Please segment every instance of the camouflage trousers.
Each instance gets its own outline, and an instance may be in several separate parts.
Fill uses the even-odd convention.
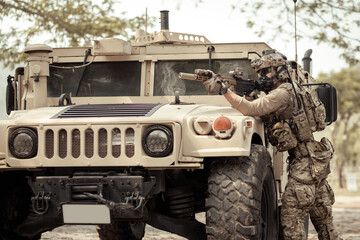
[[[327,181],[322,186],[318,186],[318,184],[311,184],[309,185],[298,182],[291,178],[290,178],[282,198],[281,223],[285,240],[301,240],[306,239],[305,227],[304,226],[305,218],[309,215],[312,222],[318,234],[318,239],[323,240],[336,240],[341,239],[336,231],[333,223],[332,206],[335,200],[333,191]]]

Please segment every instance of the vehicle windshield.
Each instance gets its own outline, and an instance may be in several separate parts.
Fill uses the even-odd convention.
[[[81,63],[67,63],[51,65],[47,85],[48,91],[48,97],[58,97],[63,93],[68,93],[71,97],[108,96],[140,96],[141,80],[141,62],[95,62],[82,68],[71,68],[74,66],[79,66]],[[194,73],[194,69],[209,69],[209,60],[192,60],[164,61],[158,60],[155,65],[154,88],[153,96],[173,96],[177,90],[182,95],[206,95],[208,94],[201,82],[181,79],[177,77],[179,72]],[[228,72],[237,68],[241,68],[244,73],[244,79],[256,79],[257,76],[250,64],[250,60],[246,59],[227,59],[223,60],[212,60],[212,71],[223,76],[230,76]]]
[[[58,97],[63,93],[68,93],[72,96],[84,97],[87,96],[140,96],[141,74],[141,62],[96,62],[81,68],[58,68],[61,67],[70,67],[80,65],[79,63],[75,64],[74,63],[58,64],[50,68],[50,75],[48,78],[48,97]]]
[[[179,91],[180,95],[209,95],[201,82],[181,79],[178,76],[178,72],[193,73],[195,69],[209,69],[209,60],[182,60],[180,61],[158,61],[155,66],[154,91],[154,96],[174,96],[176,91]],[[223,76],[230,76],[228,72],[237,68],[241,68],[244,73],[244,79],[256,79],[257,75],[254,71],[250,64],[250,60],[246,59],[240,59],[231,60],[228,59],[224,60],[212,60],[212,71]]]

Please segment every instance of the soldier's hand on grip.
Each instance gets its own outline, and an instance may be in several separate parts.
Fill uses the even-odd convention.
[[[207,76],[211,76],[210,78],[203,82],[203,84],[210,95],[215,95],[213,94],[218,93],[221,88],[221,81],[215,73],[214,73],[210,70],[206,70],[206,74]]]
[[[221,81],[217,79],[217,77],[215,76],[203,82],[203,84],[210,95],[215,95],[213,94],[218,93],[221,88]]]

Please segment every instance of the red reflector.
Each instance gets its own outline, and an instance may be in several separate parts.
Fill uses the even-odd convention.
[[[252,123],[253,124],[251,120],[246,120],[246,127],[252,127]]]
[[[227,130],[231,129],[232,125],[231,120],[226,117],[221,116],[223,117],[218,117],[214,122],[213,126],[214,130]]]

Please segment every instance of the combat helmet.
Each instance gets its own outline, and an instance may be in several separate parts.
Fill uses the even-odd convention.
[[[251,61],[251,65],[259,75],[265,76],[267,72],[268,71],[263,71],[271,68],[275,68],[276,72],[276,75],[272,78],[282,81],[287,81],[290,77],[287,70],[292,68],[291,67],[287,61],[287,57],[281,53],[273,49],[270,50],[264,50],[263,52],[263,56],[260,58],[255,59]]]
[[[273,49],[269,50],[267,50],[263,51],[263,56],[260,58],[255,59],[251,61],[251,65],[255,70],[259,75],[262,69],[266,69],[272,67],[278,68],[277,67],[286,65],[286,57],[282,54]]]
[[[259,90],[267,93],[272,90],[274,85],[274,81],[279,81],[286,82],[290,77],[288,73],[288,65],[286,56],[280,53],[275,50],[271,49],[272,50],[267,50],[263,51],[263,56],[260,58],[254,59],[251,61],[251,65],[260,76],[257,82]],[[268,78],[267,74],[274,69],[276,74]]]

